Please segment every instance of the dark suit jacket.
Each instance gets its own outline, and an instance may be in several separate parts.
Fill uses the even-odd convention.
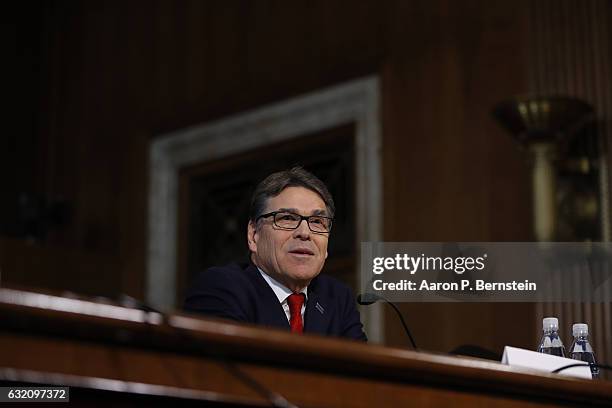
[[[195,312],[210,316],[290,330],[289,323],[283,308],[274,292],[261,275],[257,267],[251,264],[241,265],[235,263],[222,267],[211,268],[198,275],[185,300],[184,309],[191,312]],[[304,320],[304,332],[343,337],[367,341],[351,291],[346,285],[328,276],[319,275],[309,284]]]

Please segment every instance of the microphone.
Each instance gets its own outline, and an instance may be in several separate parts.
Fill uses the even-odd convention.
[[[409,338],[413,348],[416,352],[418,350],[416,344],[406,323],[398,307],[392,302],[383,297],[373,293],[364,293],[357,296],[357,303],[363,306],[367,306],[375,303],[380,300],[384,301],[392,307],[398,315],[404,329],[406,333]]]

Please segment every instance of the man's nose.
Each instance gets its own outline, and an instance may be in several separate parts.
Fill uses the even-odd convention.
[[[310,234],[311,232],[306,219],[302,219],[299,224],[298,226],[294,231],[294,236],[295,238],[308,239],[310,238]]]

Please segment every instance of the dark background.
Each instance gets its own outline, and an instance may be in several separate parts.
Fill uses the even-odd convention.
[[[564,37],[535,35],[541,26],[561,29],[565,20],[577,21],[578,27],[595,15],[610,27],[610,2],[595,1],[477,0],[346,1],[53,1],[13,1],[2,13],[4,116],[0,141],[2,234],[0,238],[0,265],[3,282],[113,297],[123,293],[144,299],[149,142],[163,133],[244,111],[366,75],[378,75],[381,82],[384,241],[527,241],[532,239],[529,168],[526,155],[489,114],[495,104],[514,95],[543,90],[542,69],[565,65],[542,60],[537,50],[558,45]],[[406,304],[402,306],[422,349],[446,351],[462,343],[473,343],[500,351],[504,344],[534,348],[538,337],[533,304],[469,305]],[[590,65],[600,76],[584,74],[588,78],[605,77],[612,52],[611,42],[587,44],[601,57]],[[405,340],[393,315],[387,315],[387,344],[404,346]],[[591,58],[585,53],[568,56],[567,64],[584,67],[581,58]],[[19,200],[28,202],[32,217],[20,214]],[[595,83],[606,95],[612,92],[605,84]],[[555,78],[553,70],[545,71],[543,78]],[[568,90],[580,96],[580,86]],[[589,38],[576,37],[580,46]],[[534,43],[537,36],[549,43]]]

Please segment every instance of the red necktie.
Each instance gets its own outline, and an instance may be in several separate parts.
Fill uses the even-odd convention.
[[[291,332],[303,333],[303,324],[301,310],[304,303],[304,299],[305,297],[303,293],[295,294],[295,293],[288,296],[288,302],[290,310],[290,322]]]

